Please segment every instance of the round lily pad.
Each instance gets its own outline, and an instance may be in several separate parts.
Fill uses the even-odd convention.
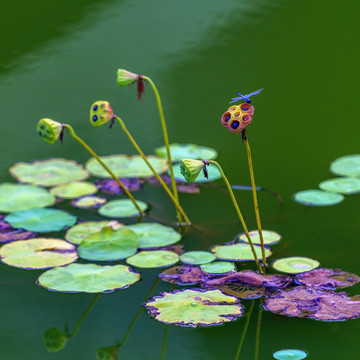
[[[280,350],[273,353],[273,357],[278,360],[301,360],[306,358],[307,357],[307,353],[305,351],[294,349],[282,349],[284,350]]]
[[[272,263],[272,266],[275,270],[286,273],[293,274],[301,273],[312,270],[318,267],[320,264],[319,262],[310,258],[302,257],[289,257],[276,260]]]
[[[194,182],[197,183],[201,183],[213,181],[220,179],[221,177],[220,171],[218,169],[215,165],[210,163],[206,168],[208,173],[208,178],[207,180],[203,174],[204,173],[199,174],[199,175]],[[186,181],[184,177],[181,173],[180,167],[180,163],[176,163],[173,167],[174,172],[174,176],[176,180],[184,182]]]
[[[245,286],[243,284],[236,282],[231,282],[226,284],[216,285],[210,285],[206,283],[201,284],[202,287],[221,290],[224,294],[231,295],[235,296],[240,299],[252,299],[259,298],[266,295],[269,291],[264,287],[255,287],[253,288]]]
[[[4,220],[9,223],[16,228],[21,228],[29,231],[40,232],[48,232],[59,231],[71,226],[76,223],[76,217],[67,213],[64,211],[55,209],[33,208],[34,209],[13,212],[6,216]]]
[[[174,266],[166,270],[159,274],[159,276],[163,281],[172,283],[173,284],[185,285],[189,285],[203,282],[208,276],[203,273],[200,268],[196,266],[186,265],[177,265],[179,266]]]
[[[197,145],[195,144],[180,144],[174,143],[170,145],[171,157],[173,161],[179,161],[183,159],[190,159],[209,160],[214,160],[217,156],[217,151],[211,148]],[[156,148],[155,151],[156,155],[163,158],[167,158],[167,154],[166,147],[162,146],[163,147]]]
[[[331,163],[330,168],[331,172],[332,172],[337,175],[344,176],[360,177],[360,154],[352,154],[354,155],[349,155],[343,156],[337,159]]]
[[[180,260],[185,264],[196,265],[206,264],[211,262],[215,260],[216,256],[210,252],[206,251],[189,251],[184,253],[180,256]]]
[[[26,163],[21,162],[14,165],[9,169],[11,175],[21,182],[34,184],[49,187],[73,181],[86,180],[89,176],[88,171],[81,165],[71,160],[57,158],[55,159],[43,160]]]
[[[266,245],[273,245],[277,243],[281,240],[281,235],[274,231],[266,230],[262,230],[263,238],[265,246]],[[255,244],[261,244],[259,235],[258,230],[254,230],[249,232],[250,237],[254,245]],[[242,233],[238,236],[240,241],[248,242],[248,240],[245,233]]]
[[[85,238],[78,247],[79,256],[84,259],[98,261],[104,260],[107,261],[121,260],[126,258],[135,254],[137,250],[137,237],[134,231],[124,227],[114,231],[111,227],[103,227],[100,231]]]
[[[90,195],[88,196],[84,196],[80,198],[74,200],[70,203],[75,207],[85,209],[99,208],[107,202],[107,199],[103,197]]]
[[[47,271],[40,276],[37,283],[41,286],[50,290],[64,292],[82,292],[93,293],[110,292],[115,290],[128,288],[128,287],[136,282],[140,279],[140,275],[129,267],[124,265],[103,266],[92,264],[79,264],[75,263],[64,267],[58,267]]]
[[[344,196],[341,194],[329,192],[321,190],[304,190],[294,194],[294,200],[299,203],[310,206],[328,206],[337,204],[344,200]]]
[[[46,190],[37,186],[6,183],[0,184],[0,212],[10,212],[14,211],[27,210],[36,207],[44,207],[53,205],[56,201],[55,196],[51,194]]]
[[[218,290],[185,289],[171,292],[163,292],[160,296],[156,296],[147,301],[145,305],[149,313],[157,320],[164,323],[188,327],[207,326],[219,325],[223,323],[232,321],[243,315],[243,307],[236,297],[227,295]]]
[[[109,221],[93,221],[80,223],[68,229],[65,235],[65,239],[70,242],[78,245],[87,237],[98,232],[105,227],[111,227],[114,231],[119,229],[124,225],[114,220]]]
[[[341,177],[337,178],[331,179],[323,181],[319,185],[320,189],[324,190],[325,191],[333,192],[345,194],[355,194],[360,192],[360,180],[359,178],[351,177]]]
[[[98,188],[93,184],[89,182],[83,181],[74,181],[56,186],[50,189],[50,192],[54,195],[61,198],[68,199],[73,199],[78,198],[82,196],[94,194],[98,191]]]
[[[154,175],[144,160],[138,155],[129,156],[128,155],[117,155],[102,156],[101,159],[117,177],[147,177]],[[108,173],[98,162],[95,158],[92,158],[87,161],[85,165],[92,175],[103,178],[108,178],[112,177]],[[146,157],[155,170],[159,174],[166,172],[168,168],[167,161],[164,159],[156,156],[150,155]]]
[[[127,258],[126,262],[131,265],[142,268],[152,268],[165,267],[173,265],[179,261],[179,256],[175,253],[170,251],[162,250],[154,250],[152,251],[142,251],[128,258]]]
[[[103,216],[115,218],[130,217],[134,216],[139,215],[138,209],[135,206],[131,200],[127,199],[123,199],[119,200],[112,200],[108,202],[98,209],[99,214]],[[144,211],[147,209],[148,205],[144,202],[137,200],[136,201],[139,207]]]
[[[147,248],[162,247],[174,244],[180,240],[181,240],[181,234],[174,230],[173,228],[156,223],[141,223],[133,225],[126,226],[135,232],[138,237],[138,248]]]
[[[51,238],[36,238],[28,240],[21,240],[9,243],[1,247],[0,252],[1,261],[11,266],[27,269],[37,269],[52,268],[52,267],[65,265],[76,261],[78,257],[77,255],[76,246],[63,240]]]
[[[214,274],[223,274],[234,271],[236,270],[235,266],[236,265],[231,262],[225,261],[214,261],[214,262],[206,264],[201,265],[200,267],[202,271],[207,273]]]
[[[215,255],[218,259],[234,261],[254,261],[253,253],[252,253],[250,245],[245,243],[237,243],[239,244],[224,245],[220,245],[214,246],[211,250]],[[258,245],[254,245],[255,251],[259,260],[262,258],[261,246]],[[267,247],[265,247],[265,256],[268,257],[272,254],[271,250]]]

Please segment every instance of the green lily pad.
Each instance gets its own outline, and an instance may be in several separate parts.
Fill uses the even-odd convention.
[[[124,225],[114,220],[109,221],[93,221],[80,223],[68,229],[65,235],[65,239],[70,242],[78,245],[87,237],[98,232],[105,227],[111,227],[114,231],[119,229]]]
[[[265,246],[266,245],[273,245],[277,243],[281,240],[281,235],[276,232],[268,230],[262,230],[263,238]],[[258,230],[253,230],[249,232],[250,237],[254,245],[255,244],[261,244],[259,235]],[[242,233],[238,235],[240,241],[248,242],[248,240],[245,233]]]
[[[55,209],[33,208],[34,209],[13,212],[6,216],[4,220],[10,224],[15,228],[21,228],[29,231],[38,232],[48,232],[59,231],[71,226],[76,223],[76,217],[67,213],[64,211]]]
[[[37,186],[6,183],[0,184],[0,212],[10,212],[14,211],[27,210],[36,207],[43,207],[50,206],[54,204],[56,200],[55,196],[51,194],[46,190]]]
[[[117,155],[102,156],[101,159],[117,177],[125,178],[128,177],[150,177],[154,175],[140,155],[129,156],[128,155]],[[111,177],[98,162],[95,158],[92,158],[87,161],[85,165],[92,175],[103,178],[109,178]],[[167,171],[168,167],[166,160],[152,155],[146,157],[157,173],[161,174]]]
[[[236,270],[235,264],[231,262],[225,261],[214,261],[214,262],[201,265],[200,267],[202,271],[211,274],[222,274],[234,271]]]
[[[254,261],[253,253],[252,253],[250,245],[245,243],[237,243],[239,244],[224,245],[220,245],[214,246],[211,250],[215,255],[218,259],[234,261]],[[255,251],[259,260],[263,259],[262,258],[261,246],[257,245],[254,245]],[[271,250],[267,247],[265,247],[265,254],[266,258],[272,255]]]
[[[37,283],[41,286],[50,290],[62,292],[83,292],[92,293],[111,292],[115,290],[128,288],[128,287],[136,282],[140,279],[140,274],[134,271],[130,267],[123,265],[103,266],[92,264],[80,264],[76,263],[63,267],[58,267],[44,272],[38,279]]]
[[[87,196],[84,196],[80,198],[74,200],[70,203],[75,207],[85,209],[98,208],[105,204],[107,201],[107,199],[103,197],[91,195]]]
[[[175,253],[170,251],[164,250],[160,250],[146,251],[144,250],[128,258],[127,258],[126,262],[131,265],[142,268],[152,268],[165,267],[173,265],[179,261],[179,256]]]
[[[360,180],[359,178],[351,177],[340,177],[342,178],[337,178],[326,180],[324,181],[319,184],[320,189],[324,190],[325,191],[334,192],[344,194],[355,194],[360,192]]]
[[[78,257],[76,249],[76,246],[60,239],[46,238],[36,238],[28,240],[21,240],[9,243],[1,247],[0,252],[1,261],[8,265],[25,269],[37,269],[52,268],[52,267],[65,265],[76,261]]]
[[[94,194],[98,191],[98,188],[93,184],[89,182],[83,181],[74,181],[56,186],[50,189],[50,192],[54,195],[60,198],[69,199],[73,199],[78,198],[82,196]]]
[[[358,177],[360,176],[360,154],[354,154],[352,155],[342,156],[331,163],[330,167],[330,171],[337,175],[343,176]]]
[[[78,248],[79,256],[84,259],[98,261],[102,260],[107,261],[121,260],[126,258],[135,254],[137,250],[137,237],[134,231],[124,227],[116,231],[109,227],[103,227],[100,231],[85,238],[80,244]]]
[[[317,268],[320,264],[319,262],[310,258],[302,257],[286,257],[288,258],[283,258],[276,260],[272,263],[272,267],[276,270],[282,272],[290,274],[296,274],[306,272]]]
[[[16,178],[20,182],[49,187],[58,185],[72,181],[86,180],[89,176],[88,171],[81,165],[71,160],[57,158],[55,159],[43,160],[26,163],[21,162],[14,165],[9,169],[11,175]]]
[[[158,223],[141,223],[133,225],[126,226],[135,232],[138,237],[138,248],[147,248],[162,247],[174,244],[181,240],[181,235],[171,227],[165,226]]]
[[[210,252],[206,251],[189,251],[184,253],[180,256],[180,260],[185,264],[196,265],[206,264],[211,262],[215,260],[216,256]]]
[[[275,351],[277,352],[273,353],[273,357],[278,360],[301,360],[306,358],[307,357],[307,353],[305,351],[294,349],[282,349],[284,350]]]
[[[340,194],[336,193],[327,192],[322,190],[304,190],[294,194],[294,200],[299,203],[310,206],[328,206],[337,204],[344,200],[344,196]]]
[[[160,296],[156,296],[147,301],[145,305],[149,313],[157,320],[164,323],[188,327],[207,326],[219,325],[223,323],[232,321],[243,315],[243,307],[236,297],[227,295],[218,290],[210,290],[206,291],[195,289],[187,289],[183,290],[179,290],[167,293],[163,292]]]
[[[204,174],[200,174],[194,182],[197,183],[202,183],[214,181],[220,179],[221,177],[220,171],[218,169],[215,165],[210,163],[206,168],[208,172],[208,179],[207,179],[202,175]],[[175,179],[179,181],[185,182],[186,181],[184,177],[181,173],[180,167],[180,163],[177,163],[173,165],[174,175]]]
[[[195,144],[180,144],[174,143],[170,145],[171,157],[173,161],[179,161],[183,159],[190,159],[209,160],[214,160],[217,156],[217,151],[211,148],[197,145]],[[167,158],[167,154],[166,147],[162,146],[163,147],[156,148],[155,151],[156,155],[163,158]]]
[[[103,216],[115,218],[130,217],[134,216],[139,215],[138,209],[135,206],[131,200],[127,199],[123,199],[119,200],[112,200],[108,202],[98,209],[99,214]],[[144,211],[147,209],[148,205],[144,202],[137,200],[136,201],[139,207]]]

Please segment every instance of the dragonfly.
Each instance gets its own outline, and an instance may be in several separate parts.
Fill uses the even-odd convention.
[[[251,104],[251,100],[249,98],[252,96],[259,94],[263,89],[260,89],[256,91],[246,95],[243,95],[238,92],[237,92],[240,96],[241,97],[236,97],[232,98],[232,101],[228,104],[231,104],[238,101],[244,100],[247,102],[245,103]]]

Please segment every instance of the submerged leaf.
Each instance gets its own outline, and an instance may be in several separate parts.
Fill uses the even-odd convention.
[[[213,252],[218,259],[234,261],[254,261],[253,253],[252,253],[250,245],[246,243],[237,243],[239,244],[221,245],[217,245],[211,248],[211,252]],[[259,260],[262,257],[261,246],[257,245],[254,245],[255,251]],[[272,254],[271,250],[267,247],[265,247],[265,256],[268,257]]]
[[[320,264],[318,261],[310,258],[302,257],[286,257],[288,258],[283,258],[276,260],[272,263],[272,267],[276,270],[282,272],[290,274],[296,274],[306,272],[317,268]]]
[[[242,285],[234,282],[235,283],[230,283],[218,285],[209,285],[206,283],[202,283],[201,286],[206,288],[217,289],[221,290],[225,294],[235,296],[241,299],[254,299],[259,298],[266,295],[270,293],[268,288],[260,287],[253,288]]]
[[[128,258],[127,258],[126,262],[131,265],[142,268],[150,268],[165,267],[173,265],[179,261],[179,256],[175,253],[170,251],[162,250],[154,250],[152,251],[142,251]]]
[[[174,143],[169,145],[170,149],[172,161],[179,161],[183,159],[190,159],[209,160],[214,160],[217,156],[217,151],[213,149],[208,147],[191,144],[180,144]],[[166,147],[162,146],[163,147],[156,148],[155,151],[156,155],[163,158],[167,158],[167,154]]]
[[[196,266],[186,265],[182,265],[178,266],[174,266],[162,272],[159,276],[163,281],[168,282],[173,284],[184,285],[190,285],[203,282],[207,278],[200,269],[200,268]]]
[[[345,197],[341,194],[328,192],[321,190],[304,190],[294,194],[294,200],[299,203],[310,206],[328,206],[335,205],[343,201]]]
[[[112,200],[108,202],[101,207],[100,207],[98,211],[100,215],[108,217],[117,218],[130,217],[135,216],[140,214],[138,210],[130,199],[122,199],[120,200]],[[147,209],[148,205],[144,202],[137,200],[138,206],[144,211]]]
[[[50,189],[51,193],[56,196],[65,199],[73,199],[78,198],[82,196],[94,194],[98,191],[98,188],[93,184],[89,182],[83,181],[73,181],[65,184],[58,185]]]
[[[360,177],[360,154],[352,154],[354,155],[349,155],[343,156],[337,159],[331,163],[330,168],[331,172],[332,172],[337,175],[344,176]]]
[[[319,188],[325,191],[334,192],[344,194],[355,194],[360,192],[360,180],[359,178],[349,177],[339,177],[341,178],[337,178],[326,180],[324,181],[319,184]]]

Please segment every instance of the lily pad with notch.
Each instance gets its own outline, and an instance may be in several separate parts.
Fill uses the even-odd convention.
[[[281,235],[274,231],[266,230],[262,230],[263,239],[265,245],[273,245],[278,243],[281,239]],[[258,231],[259,230],[253,230],[249,232],[250,237],[253,244],[261,244],[260,237]],[[249,242],[245,233],[242,233],[237,236],[240,241]]]
[[[337,175],[344,176],[356,177],[360,177],[360,154],[354,154],[350,155],[342,156],[331,163],[330,167],[330,171]]]
[[[119,200],[112,200],[108,202],[102,206],[98,209],[99,214],[106,217],[119,218],[131,217],[139,215],[139,211],[138,210],[130,199],[121,199]],[[144,211],[148,209],[148,205],[144,202],[137,200],[138,206]]]
[[[181,262],[185,263],[183,264],[196,265],[206,264],[210,263],[216,259],[216,257],[213,253],[206,251],[190,251],[183,253],[180,257]]]
[[[91,195],[96,193],[99,189],[95,185],[89,182],[83,181],[72,181],[67,183],[58,185],[50,189],[50,192],[54,195],[60,198],[67,199],[75,199],[87,195]]]
[[[83,209],[96,209],[100,207],[106,203],[107,199],[103,197],[91,195],[87,196],[84,196],[74,200],[71,202],[72,206]]]
[[[344,197],[342,194],[329,192],[315,189],[307,190],[298,192],[294,194],[294,200],[299,203],[309,206],[328,206],[335,205],[343,201]]]
[[[335,178],[327,180],[324,181],[319,184],[319,188],[325,191],[339,193],[347,195],[351,194],[355,194],[360,192],[360,180],[359,178],[351,177],[338,177],[340,178]]]
[[[272,267],[276,270],[282,272],[290,274],[296,274],[305,272],[310,271],[318,267],[321,264],[316,260],[305,257],[288,257],[284,258],[278,259],[272,263]]]
[[[142,268],[156,268],[165,267],[173,265],[179,261],[179,256],[175,253],[170,251],[164,250],[158,250],[146,251],[144,250],[128,258],[127,258],[126,262],[131,265]]]
[[[194,144],[182,144],[174,143],[169,145],[170,149],[172,161],[179,161],[183,159],[190,159],[209,160],[214,160],[217,156],[217,151],[209,147],[201,146]],[[167,154],[166,147],[162,146],[163,147],[155,148],[155,152],[158,156],[163,158],[167,158]]]
[[[238,244],[220,245],[216,245],[210,249],[218,259],[230,261],[254,261],[253,253],[252,253],[250,245],[246,243],[236,243]],[[254,245],[255,251],[260,261],[262,257],[261,246],[257,245]],[[266,258],[272,255],[271,250],[267,247],[265,247],[265,254]]]

